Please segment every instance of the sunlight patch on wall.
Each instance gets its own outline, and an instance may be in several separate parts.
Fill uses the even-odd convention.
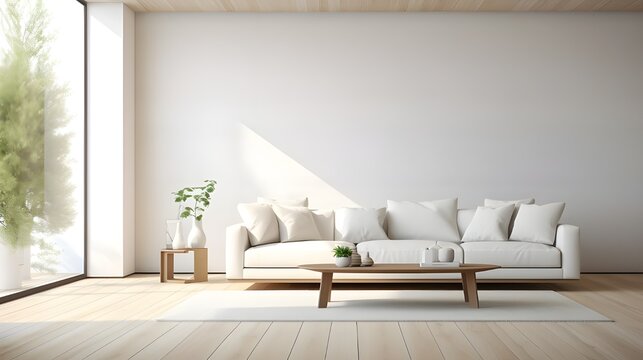
[[[355,202],[283,152],[244,124],[239,125],[239,139],[240,153],[243,164],[243,170],[260,193],[256,195],[278,198],[288,198],[309,197],[309,207],[316,208],[359,207],[360,205]]]

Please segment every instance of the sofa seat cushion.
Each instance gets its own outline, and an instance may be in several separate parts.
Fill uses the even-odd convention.
[[[322,263],[335,263],[332,250],[336,246],[348,246],[355,251],[355,245],[348,242],[327,240],[311,240],[307,241],[299,241],[280,243],[274,243],[257,246],[249,248],[245,252],[244,267],[271,267],[294,268],[301,264]]]
[[[561,267],[561,254],[557,247],[542,244],[526,242],[512,241],[489,241],[485,242],[471,242],[460,244],[464,251],[464,259],[466,263],[472,263],[495,264],[504,267],[513,267],[517,268],[526,267]]]
[[[429,240],[375,240],[357,244],[357,251],[361,256],[365,256],[367,251],[376,264],[379,263],[419,263],[421,259],[421,255],[424,249],[431,247],[435,244],[435,241]],[[454,261],[463,262],[463,250],[458,244],[445,241],[438,241],[438,246],[453,248],[455,254]]]

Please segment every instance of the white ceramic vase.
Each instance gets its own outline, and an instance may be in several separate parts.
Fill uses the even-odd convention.
[[[20,264],[22,259],[21,258],[23,254],[22,249],[15,249],[5,244],[2,238],[0,240],[0,291],[5,290],[20,288],[22,281],[22,273]]]
[[[337,267],[349,267],[351,264],[351,257],[336,257],[335,259],[335,263]]]
[[[439,252],[441,248],[437,243],[437,240],[433,246],[427,250],[429,250],[429,259],[425,259],[428,260],[425,262],[438,262],[439,260]]]
[[[197,220],[193,218],[192,228],[191,229],[188,236],[188,246],[191,248],[204,248],[206,243],[206,237],[202,227],[202,222]]]
[[[181,221],[177,221],[174,237],[172,240],[172,248],[175,249],[179,249],[186,248],[187,244],[183,235],[182,226],[182,225]]]

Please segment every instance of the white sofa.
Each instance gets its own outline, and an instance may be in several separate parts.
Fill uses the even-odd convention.
[[[375,263],[419,263],[422,250],[435,244],[429,239],[391,240],[373,240],[354,244],[333,239],[308,241],[282,242],[251,247],[247,231],[242,223],[227,227],[226,236],[226,278],[231,279],[281,280],[298,279],[319,279],[319,273],[296,268],[299,264],[320,263],[334,263],[331,249],[337,245],[347,246],[357,250],[361,256],[368,252]],[[485,263],[501,265],[500,269],[478,273],[478,279],[517,280],[547,280],[580,279],[580,251],[579,227],[560,223],[557,228],[554,246],[520,241],[492,241],[459,243],[445,242],[438,242],[439,246],[454,248],[456,261],[471,263]],[[459,274],[336,274],[336,279],[364,280],[459,279]],[[458,230],[462,235],[470,223],[475,210],[458,210]]]

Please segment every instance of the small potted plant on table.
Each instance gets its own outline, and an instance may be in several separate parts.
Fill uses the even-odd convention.
[[[333,248],[333,256],[336,258],[335,263],[337,267],[347,267],[351,265],[351,259],[352,251],[349,247],[343,246],[337,246]]]

